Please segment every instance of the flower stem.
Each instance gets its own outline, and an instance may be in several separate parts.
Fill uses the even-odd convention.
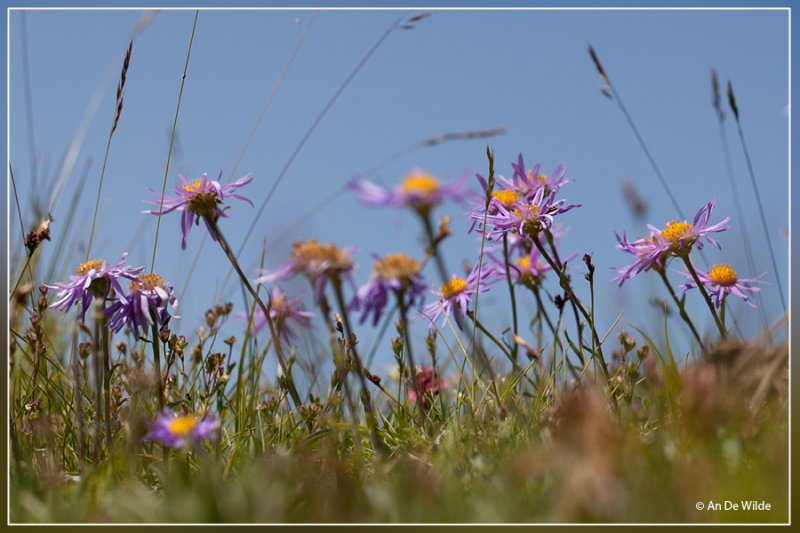
[[[686,322],[699,344],[702,351],[706,353],[706,349],[693,323],[688,316],[685,310],[685,302],[680,301],[677,297],[674,290],[669,281],[664,270],[660,268],[654,269],[658,272],[666,286],[676,305],[678,307],[681,318]]]
[[[154,366],[157,394],[157,401],[159,414],[162,411],[164,404],[163,382],[161,372],[160,343],[160,338],[157,325],[158,321],[154,319],[151,331],[151,341],[154,358]]]
[[[420,213],[423,223],[430,250],[430,253],[433,257],[436,263],[438,271],[443,283],[448,281],[447,271],[442,256],[438,252],[438,244],[436,240],[430,218],[430,211],[426,211],[424,214]]]
[[[352,342],[351,351],[362,390],[361,397],[365,412],[368,427],[369,427],[371,439],[376,451],[383,450],[384,446],[377,432],[377,422],[374,409],[364,375],[364,371],[360,356],[353,340],[355,336],[352,332],[346,307],[344,301],[341,280],[338,276],[331,279],[341,314],[346,336],[347,344]],[[342,379],[346,379],[345,375]]]
[[[103,418],[103,364],[101,350],[101,319],[105,301],[101,298],[96,298],[94,303],[95,307],[94,322],[94,341],[93,360],[95,383],[95,432],[93,436],[93,462],[96,466],[100,453],[100,436],[102,432],[101,426]]]
[[[101,333],[103,357],[104,393],[105,409],[105,427],[106,441],[109,457],[113,456],[113,443],[111,425],[111,368],[109,344],[109,331],[106,325],[107,321],[107,317],[102,314],[101,323]],[[102,307],[105,308],[105,300],[103,300]]]
[[[517,366],[515,362],[507,348],[495,337],[485,328],[475,316],[471,310],[467,310],[466,315],[473,320],[477,328],[482,332],[501,349],[502,352]]]
[[[602,352],[601,342],[598,337],[596,330],[591,322],[591,317],[587,311],[583,308],[570,286],[566,276],[562,271],[562,266],[556,254],[555,260],[549,255],[539,241],[538,237],[534,235],[531,239],[538,250],[554,271],[559,273],[560,279],[560,286],[564,289],[567,296],[570,300],[575,311],[580,311],[583,316],[591,325],[591,329],[597,349],[593,356],[598,358],[606,379],[611,378]],[[548,230],[545,229],[549,241],[552,247],[552,237]],[[578,343],[582,348],[583,342],[579,337]]]
[[[404,300],[403,292],[399,290],[395,291],[401,316],[401,321],[403,330],[404,342],[406,349],[412,385],[415,395],[417,408],[420,415],[424,417],[424,407],[422,403],[421,392],[418,388],[418,384],[416,367],[412,352],[410,340],[408,332],[407,307]],[[401,379],[402,381],[402,372]]]
[[[513,319],[513,331],[515,336],[518,335],[518,322],[516,302],[514,287],[511,279],[510,272],[509,261],[510,259],[508,247],[508,234],[504,232],[503,237],[504,263],[505,265],[506,278],[508,285],[510,295]],[[515,342],[512,349],[512,358],[516,366],[518,353],[518,348]]]
[[[268,308],[263,302],[254,289],[241,269],[228,243],[219,229],[213,216],[204,216],[212,235],[217,241],[239,276],[243,283],[260,307],[264,315],[272,337],[272,341],[282,370],[285,378],[285,386],[292,398],[296,407],[300,407],[302,402],[294,384],[292,376],[287,367],[282,349],[279,335],[276,329]]]
[[[687,255],[683,255],[681,256],[697,287],[701,293],[708,306],[723,339],[727,338],[727,333],[716,311],[715,307],[697,274]]]

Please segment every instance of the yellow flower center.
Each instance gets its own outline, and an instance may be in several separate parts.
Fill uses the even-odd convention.
[[[195,179],[189,184],[183,186],[184,190],[190,193],[197,193],[201,191],[201,187],[202,181],[201,179]]]
[[[723,286],[730,286],[735,284],[737,280],[737,275],[735,270],[729,265],[718,264],[711,268],[708,273],[709,277],[715,284]]]
[[[493,191],[492,195],[496,200],[502,204],[507,207],[509,206],[518,200],[518,196],[516,192],[512,190]]]
[[[439,190],[440,186],[439,182],[430,174],[422,171],[421,173],[411,174],[407,176],[401,185],[401,192],[404,194],[429,195],[434,193]]]
[[[537,218],[540,213],[540,207],[537,205],[527,205],[522,209],[518,208],[514,209],[513,214],[516,217],[520,219]]]
[[[441,286],[441,290],[442,296],[446,299],[450,299],[457,295],[462,293],[467,289],[467,285],[466,281],[462,279],[455,275],[453,275],[452,279]]]
[[[672,244],[677,244],[681,241],[679,240],[688,238],[693,227],[691,224],[684,222],[677,222],[677,220],[672,220],[666,224],[665,228],[661,233],[662,237]]]
[[[155,273],[150,273],[139,276],[139,281],[132,281],[129,285],[129,292],[134,292],[140,289],[149,290],[153,290],[157,287],[164,286],[164,279],[159,275]]]
[[[539,174],[537,175],[535,180],[533,178],[533,172],[532,170],[528,170],[527,174],[529,179],[536,182],[538,185],[542,185],[547,183],[548,181],[548,176],[543,174]]]
[[[326,270],[350,270],[353,266],[352,260],[347,252],[342,251],[334,245],[325,245],[317,242],[312,237],[307,243],[300,241],[294,243],[291,257],[297,261],[295,268],[296,271],[307,272],[310,267],[315,267],[323,262],[327,262],[328,266]]]
[[[373,269],[380,278],[385,281],[393,279],[398,279],[404,282],[408,281],[412,277],[418,274],[421,270],[420,264],[414,259],[403,253],[387,254],[381,261],[376,261],[373,265]]]
[[[190,413],[176,418],[169,423],[168,429],[174,436],[182,437],[190,433],[196,424],[196,417]]]
[[[272,307],[275,308],[279,315],[286,303],[286,299],[284,295],[280,295],[272,297]]]
[[[92,270],[99,270],[105,262],[104,260],[91,260],[80,265],[76,270],[76,274],[79,276],[84,276]]]

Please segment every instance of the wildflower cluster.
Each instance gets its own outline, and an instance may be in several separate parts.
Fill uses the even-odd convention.
[[[666,223],[662,230],[648,224],[650,236],[630,242],[624,234],[621,238],[616,234],[618,242],[617,248],[636,257],[633,262],[622,268],[614,268],[619,274],[610,281],[619,281],[619,286],[639,273],[653,269],[663,272],[667,262],[672,257],[685,259],[688,271],[675,271],[691,282],[680,286],[680,294],[691,288],[707,288],[710,294],[715,296],[715,307],[720,307],[726,294],[735,294],[753,307],[750,297],[761,288],[754,283],[765,283],[756,278],[739,278],[735,270],[729,265],[718,264],[706,272],[696,269],[688,259],[693,248],[703,249],[702,238],[721,250],[721,245],[710,235],[727,230],[729,226],[730,216],[715,224],[709,226],[709,221],[716,202],[712,199],[697,212],[692,223],[675,219]]]

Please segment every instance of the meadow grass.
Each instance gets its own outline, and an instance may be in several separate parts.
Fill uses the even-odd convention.
[[[224,185],[204,179],[178,183],[175,205],[203,221],[190,238],[211,237],[238,276],[246,305],[241,310],[208,294],[209,309],[191,339],[170,329],[169,310],[173,288],[151,274],[86,261],[75,273],[87,282],[77,292],[83,301],[58,308],[55,273],[74,269],[66,264],[41,264],[41,246],[65,247],[65,241],[49,242],[51,218],[22,234],[20,249],[13,249],[9,306],[10,521],[16,523],[297,523],[788,522],[788,346],[781,339],[782,321],[752,340],[739,337],[725,321],[725,299],[756,290],[744,280],[724,278],[725,270],[702,272],[692,261],[706,224],[669,225],[646,242],[619,243],[643,267],[627,276],[660,274],[666,288],[662,324],[649,329],[619,319],[606,331],[596,327],[593,260],[587,254],[580,269],[559,254],[558,218],[573,207],[554,199],[561,183],[523,167],[514,182],[496,177],[493,152],[487,148],[488,172],[472,218],[483,237],[480,254],[468,275],[450,275],[440,244],[450,236],[449,219],[433,220],[432,206],[459,196],[458,184],[442,184],[427,174],[413,173],[393,191],[353,187],[368,203],[401,206],[417,214],[426,242],[419,261],[403,254],[377,260],[369,288],[352,295],[346,282],[354,265],[347,250],[309,240],[296,243],[285,273],[266,273],[253,288],[218,225],[221,204],[247,184],[246,178]],[[701,337],[666,272],[666,261],[683,262],[719,331]],[[392,333],[380,343],[395,356],[396,374],[381,377],[359,339],[356,313],[374,314],[374,324],[394,304],[384,321]],[[288,272],[311,280],[322,330],[313,331],[289,296],[275,291],[273,284]],[[429,284],[417,276],[428,262],[434,262],[442,286],[423,311],[433,325],[422,344],[411,338],[409,322]],[[481,292],[509,291],[513,323],[495,332],[481,323]],[[771,510],[716,511],[697,507],[724,502],[768,502]],[[127,49],[106,154],[123,112],[122,91],[132,48]],[[417,146],[503,133],[497,129],[445,134]],[[669,338],[692,331],[692,357],[675,356]],[[222,337],[235,310],[249,321],[242,338]],[[635,129],[593,48],[589,50],[601,77]],[[522,316],[515,301],[522,293],[538,302],[534,316]],[[144,313],[122,306],[124,295],[146,298]],[[169,217],[165,186],[153,213]],[[132,283],[127,292],[108,285],[126,275]],[[264,369],[281,365],[273,380]],[[115,304],[129,314],[111,313]],[[491,240],[497,263],[486,248]]]

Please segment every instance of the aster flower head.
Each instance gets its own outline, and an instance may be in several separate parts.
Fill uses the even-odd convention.
[[[253,205],[249,199],[234,192],[252,181],[253,177],[249,174],[230,184],[221,185],[219,181],[222,175],[222,170],[216,180],[207,180],[207,174],[203,173],[201,177],[190,182],[185,179],[183,175],[179,174],[181,183],[174,183],[176,196],[165,195],[158,201],[149,201],[145,203],[161,207],[161,213],[168,213],[175,210],[182,211],[182,249],[186,249],[186,239],[193,223],[203,219],[207,227],[209,226],[208,218],[215,220],[220,217],[228,216],[221,207],[229,196],[248,202]],[[158,215],[159,209],[142,212]],[[150,189],[146,189],[151,193],[162,196]],[[209,231],[213,239],[216,239],[213,231]]]
[[[534,287],[542,282],[547,271],[552,270],[551,266],[540,258],[538,248],[532,247],[529,252],[514,260],[509,264],[508,273],[512,280],[529,287]],[[506,280],[506,268],[505,261],[496,257],[491,253],[487,255],[493,263],[488,266],[490,273],[490,279],[497,280]],[[564,261],[570,261],[575,254],[569,258]]]
[[[314,327],[310,319],[316,315],[314,313],[302,310],[302,306],[299,300],[288,299],[280,287],[274,287],[271,292],[271,299],[270,316],[280,336],[288,342],[294,342],[297,337],[294,327],[309,329]],[[266,319],[260,307],[256,307],[251,321],[251,331],[256,332],[260,331],[266,324]],[[249,318],[246,313],[235,313],[236,318]]]
[[[668,258],[672,256],[687,256],[695,244],[699,250],[703,248],[702,237],[718,248],[722,248],[709,234],[727,230],[730,215],[717,224],[708,226],[709,219],[715,205],[713,198],[709,203],[702,207],[696,214],[692,224],[685,221],[681,222],[673,220],[665,224],[665,228],[661,230],[649,224],[650,238],[644,238],[629,242],[624,233],[622,238],[615,232],[618,243],[617,248],[636,257],[634,262],[622,268],[612,268],[620,274],[611,280],[611,282],[619,281],[619,287],[626,281],[642,271],[647,271],[654,267],[663,269]]]
[[[212,416],[200,419],[194,414],[177,415],[166,407],[159,416],[151,424],[150,431],[144,436],[142,440],[152,440],[161,442],[163,446],[171,448],[181,448],[189,445],[199,450],[200,440],[210,439],[219,428],[219,420]]]
[[[663,269],[665,261],[669,256],[669,245],[666,241],[655,239],[652,233],[650,238],[644,238],[633,241],[629,241],[624,232],[622,238],[615,232],[614,232],[618,242],[616,248],[630,254],[635,255],[635,260],[628,265],[622,268],[612,267],[619,275],[611,279],[610,282],[620,282],[617,284],[621,287],[626,280],[630,279],[640,272],[649,270],[654,267],[658,269]]]
[[[439,394],[441,388],[445,388],[446,384],[439,376],[432,367],[416,365],[416,380],[410,379],[408,387],[407,395],[410,401],[416,402],[418,393],[423,407],[426,408],[430,407],[430,402],[429,397],[435,396]]]
[[[661,247],[665,247],[672,255],[687,255],[695,243],[698,249],[702,249],[703,245],[701,238],[705,238],[709,242],[718,248],[722,248],[709,234],[721,232],[729,228],[726,224],[730,221],[730,215],[720,222],[711,226],[707,225],[715,204],[714,198],[703,207],[696,214],[691,224],[685,221],[681,222],[675,219],[665,224],[665,228],[661,230],[651,225],[647,226],[652,232],[654,241]]]
[[[539,234],[542,230],[553,226],[555,216],[581,206],[578,204],[565,205],[565,200],[555,200],[555,190],[545,194],[545,188],[539,188],[537,192],[529,199],[522,200],[518,199],[508,204],[501,201],[495,201],[494,194],[490,204],[495,207],[495,212],[484,215],[483,209],[473,211],[469,216],[479,230],[483,230],[484,220],[491,229],[486,232],[486,240],[491,241],[499,241],[507,234],[512,234],[524,237],[532,237]]]
[[[447,183],[442,183],[430,173],[416,166],[405,178],[402,182],[389,189],[373,183],[361,178],[351,181],[348,186],[364,204],[375,206],[407,206],[424,215],[432,208],[447,199],[460,200],[467,198],[469,194],[466,189],[466,175]]]
[[[472,300],[472,296],[478,292],[485,292],[491,289],[494,284],[490,284],[491,270],[484,267],[479,274],[478,270],[480,263],[476,263],[465,279],[454,274],[451,279],[442,285],[439,291],[431,291],[437,300],[422,308],[422,312],[429,317],[430,322],[429,329],[433,327],[436,320],[442,317],[442,328],[446,324],[448,315],[452,315],[459,328],[463,330],[462,321],[467,311],[467,306]]]
[[[356,295],[349,308],[362,310],[361,322],[364,322],[370,313],[374,313],[373,325],[377,325],[383,310],[388,301],[390,292],[401,293],[409,306],[421,305],[425,285],[421,273],[421,265],[413,258],[401,253],[388,254],[382,259],[376,257],[376,261],[373,265],[373,273],[368,281],[356,291]]]
[[[56,282],[53,286],[45,285],[48,289],[58,290],[57,300],[49,307],[67,312],[76,302],[81,306],[79,319],[82,323],[85,318],[85,314],[91,303],[93,297],[111,299],[116,295],[121,301],[126,302],[125,293],[120,284],[119,278],[136,279],[138,274],[143,271],[145,267],[132,267],[125,264],[127,257],[127,252],[122,254],[121,259],[118,263],[112,266],[106,260],[93,260],[85,262],[78,267],[75,275],[70,275],[70,282],[66,284]]]
[[[512,179],[513,188],[523,196],[533,196],[539,188],[545,188],[545,194],[552,192],[556,192],[566,183],[575,181],[566,177],[566,167],[563,163],[558,165],[552,174],[548,176],[539,172],[541,165],[537,163],[533,168],[526,171],[522,154],[519,154],[517,163],[511,162],[514,172]]]
[[[172,316],[167,307],[172,306],[173,312],[177,306],[177,298],[173,295],[174,290],[172,286],[166,284],[161,276],[154,273],[141,275],[129,284],[129,291],[125,299],[116,301],[103,312],[110,317],[107,326],[117,333],[126,325],[130,326],[136,338],[140,336],[139,329],[144,333],[147,327],[156,324],[160,327],[166,325]]]
[[[719,264],[714,266],[707,272],[695,269],[696,273],[702,285],[707,288],[710,297],[714,298],[716,307],[719,307],[727,294],[733,294],[741,298],[749,305],[754,308],[756,307],[750,300],[754,293],[762,289],[753,285],[757,283],[768,283],[759,279],[767,273],[765,272],[756,278],[744,279],[738,278],[736,271],[729,265]],[[698,286],[689,272],[675,271],[690,280],[688,284],[679,285],[679,294]]]
[[[300,240],[293,244],[289,261],[279,268],[272,270],[263,270],[261,276],[256,279],[256,283],[273,283],[279,280],[289,279],[299,274],[305,275],[313,286],[314,292],[314,301],[318,304],[321,300],[328,279],[339,280],[351,280],[355,265],[352,259],[351,254],[356,248],[339,248],[334,245],[319,244],[313,237],[307,242]]]
[[[566,177],[566,168],[565,164],[559,164],[549,177],[539,172],[541,165],[537,163],[534,168],[526,171],[522,154],[519,154],[517,163],[511,162],[514,171],[511,180],[500,174],[496,175],[495,187],[492,195],[494,200],[502,204],[508,209],[513,202],[527,200],[533,198],[540,190],[544,189],[544,197],[553,192],[558,192],[563,184],[575,181]],[[480,174],[476,175],[484,191],[488,188],[487,180]],[[481,211],[484,207],[485,194],[481,201]],[[490,214],[493,207],[490,205]]]

